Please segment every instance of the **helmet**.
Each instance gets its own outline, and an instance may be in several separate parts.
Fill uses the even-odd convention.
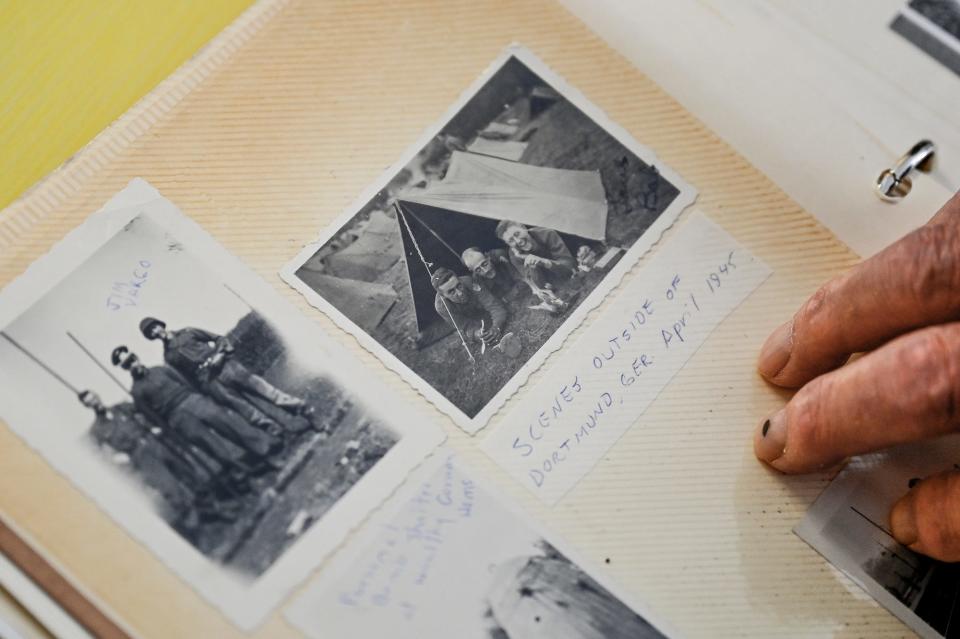
[[[146,317],[139,323],[140,332],[148,339],[154,339],[151,335],[150,331],[154,326],[158,325],[165,329],[166,325],[165,322],[152,317]]]
[[[113,365],[117,366],[121,365],[125,355],[130,351],[124,344],[115,348],[112,352],[111,357],[111,361]]]
[[[450,269],[441,266],[436,269],[431,276],[431,283],[434,289],[438,291],[441,285],[451,278],[455,278],[456,274]]]

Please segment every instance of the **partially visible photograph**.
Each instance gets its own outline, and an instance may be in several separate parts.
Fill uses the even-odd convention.
[[[960,77],[960,0],[909,0],[906,5],[894,19],[891,25],[891,29],[902,36],[956,74]]]
[[[283,556],[338,504],[410,433],[399,414],[389,420],[358,393],[368,383],[346,375],[338,356],[317,357],[317,349],[305,341],[316,337],[289,331],[259,295],[248,295],[242,281],[225,281],[203,261],[216,256],[192,250],[189,237],[164,224],[164,217],[144,213],[130,217],[81,263],[64,262],[62,278],[20,312],[4,307],[15,318],[0,325],[0,377],[4,390],[0,414],[69,477],[135,529],[135,533],[173,567],[219,575],[227,589],[210,586],[213,598],[255,587]],[[385,495],[405,474],[374,472]],[[430,450],[425,439],[418,453],[404,461],[408,471]],[[171,532],[186,546],[169,543]]]
[[[515,48],[478,82],[449,117],[342,218],[282,270],[284,278],[468,430],[474,433],[603,297],[695,197],[694,190],[529,53]]]
[[[649,615],[629,603],[545,537],[534,525],[474,479],[449,451],[413,477],[391,509],[354,540],[287,610],[289,620],[312,639],[334,636],[378,637],[383,636],[447,639],[454,627],[456,639],[661,639],[666,636],[650,621]]]
[[[960,565],[938,561],[916,553],[896,541],[888,526],[889,509],[920,479],[940,471],[960,468],[960,441],[959,440],[928,442],[892,452],[869,456],[843,472],[818,499],[796,530],[797,534],[862,587],[921,636],[930,639],[960,639]]]

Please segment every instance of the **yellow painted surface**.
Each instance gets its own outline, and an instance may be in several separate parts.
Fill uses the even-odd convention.
[[[0,209],[70,157],[206,43],[251,4],[252,0],[0,0]]]

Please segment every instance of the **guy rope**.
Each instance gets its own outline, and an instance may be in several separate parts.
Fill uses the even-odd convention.
[[[72,333],[67,330],[66,334],[100,370],[106,374],[126,395],[130,395],[129,389],[121,383],[119,379],[93,355],[87,347]]]
[[[396,211],[404,225],[412,241],[418,255],[429,276],[433,274],[430,267],[433,263],[428,263],[421,250],[415,236],[399,203],[394,202],[394,206]],[[438,295],[450,319],[454,326],[462,345],[466,351],[471,362],[476,366],[476,360],[467,344],[463,334],[454,317],[443,295]],[[449,246],[446,247],[452,251]]]

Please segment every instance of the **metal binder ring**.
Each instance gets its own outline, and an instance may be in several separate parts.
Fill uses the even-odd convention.
[[[916,144],[902,157],[898,161],[894,168],[883,171],[877,180],[875,191],[882,200],[889,202],[898,202],[910,192],[912,185],[910,174],[915,169],[928,174],[933,168],[936,150],[934,143],[928,140],[922,140]]]

